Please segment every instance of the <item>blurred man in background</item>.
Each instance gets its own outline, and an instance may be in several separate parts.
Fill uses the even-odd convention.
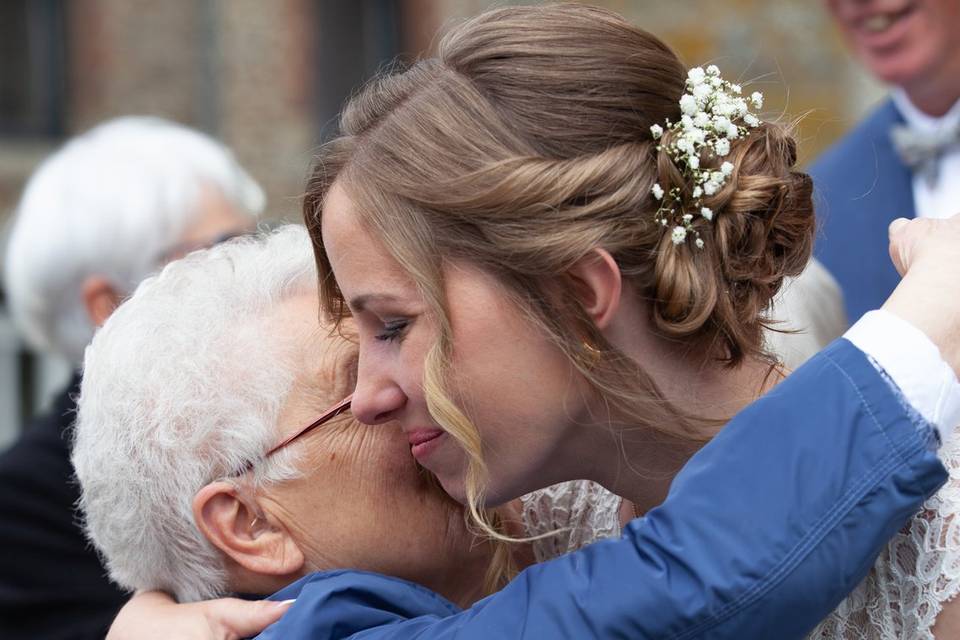
[[[818,213],[822,227],[815,253],[838,280],[845,296],[849,320],[856,321],[865,311],[880,306],[900,280],[887,255],[887,226],[895,217],[946,217],[960,212],[960,37],[960,3],[956,0],[827,0],[827,5],[852,51],[879,80],[892,86],[891,96],[821,157],[811,169],[818,191]]]
[[[144,277],[179,256],[252,230],[265,202],[263,192],[223,145],[200,133],[156,118],[126,117],[103,124],[74,139],[40,165],[28,183],[15,214],[5,257],[4,282],[11,313],[27,340],[39,351],[66,359],[78,368],[93,333]],[[104,567],[83,536],[73,508],[79,496],[69,459],[70,433],[81,374],[77,373],[46,415],[35,418],[12,448],[0,455],[0,637],[11,640],[102,638],[126,595],[108,581]]]

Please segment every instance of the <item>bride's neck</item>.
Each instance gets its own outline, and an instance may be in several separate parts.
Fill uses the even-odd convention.
[[[620,461],[596,469],[593,477],[611,491],[632,501],[642,513],[663,501],[673,477],[693,454],[722,427],[727,420],[770,388],[782,377],[778,371],[772,371],[769,363],[756,358],[748,358],[736,368],[726,368],[714,360],[707,360],[677,344],[644,331],[637,333],[623,346],[629,355],[639,361],[667,400],[689,415],[708,419],[713,422],[694,427],[695,434],[669,435],[674,425],[657,425],[658,429],[626,424],[614,425],[606,439],[607,452],[603,459]]]

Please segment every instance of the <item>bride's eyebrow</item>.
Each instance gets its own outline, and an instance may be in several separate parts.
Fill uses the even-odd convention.
[[[358,312],[362,311],[371,303],[388,303],[397,302],[398,298],[394,295],[383,293],[369,293],[353,297],[347,303],[349,308],[354,312]]]

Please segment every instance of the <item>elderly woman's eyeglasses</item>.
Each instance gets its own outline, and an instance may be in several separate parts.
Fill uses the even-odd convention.
[[[349,410],[352,402],[352,393],[345,398],[322,413],[317,419],[286,437],[270,449],[264,455],[264,459],[268,458],[280,450],[338,416]],[[241,470],[241,474],[251,470],[255,463],[251,461]]]
[[[322,413],[316,420],[285,438],[266,453],[264,457],[269,457],[281,449],[289,445],[301,437],[307,434],[350,409],[352,398],[352,393],[342,400]]]

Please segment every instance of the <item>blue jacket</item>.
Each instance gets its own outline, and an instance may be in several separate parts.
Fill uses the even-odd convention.
[[[915,216],[911,173],[901,162],[890,140],[890,129],[903,120],[892,101],[887,100],[856,127],[822,155],[809,169],[815,183],[815,204],[820,228],[814,251],[815,255],[837,279],[844,294],[848,318],[853,322],[868,311],[880,307],[897,285],[900,279],[889,257],[887,229],[890,222],[897,217],[911,218]]]
[[[275,594],[276,599],[298,598],[286,616],[258,637],[264,639],[497,639],[629,638],[633,639],[756,638],[783,640],[802,637],[862,580],[883,545],[946,479],[946,472],[932,450],[936,436],[930,426],[904,404],[898,392],[851,343],[840,339],[731,421],[714,440],[693,457],[674,480],[667,501],[644,517],[628,524],[621,539],[600,542],[578,552],[527,569],[501,591],[463,611],[421,586],[388,577],[354,570],[314,574]]]

